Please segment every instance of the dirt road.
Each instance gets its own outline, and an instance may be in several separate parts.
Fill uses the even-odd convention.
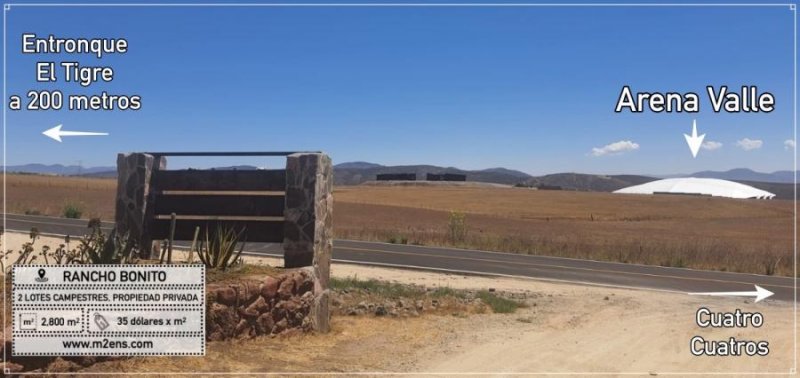
[[[694,312],[702,305],[715,310],[733,310],[738,307],[754,310],[754,306],[735,301],[726,300],[709,302],[685,301],[668,294],[624,293],[614,292],[607,301],[592,294],[564,296],[558,296],[541,311],[532,310],[504,319],[472,319],[470,330],[438,347],[443,353],[432,350],[425,355],[438,357],[422,361],[414,368],[419,371],[452,372],[610,372],[641,373],[692,372],[701,373],[716,372],[737,373],[767,372],[788,373],[792,362],[792,335],[791,308],[787,306],[759,306],[768,324],[756,330],[703,330],[693,323]],[[708,340],[728,340],[729,336],[741,340],[769,340],[770,354],[766,357],[696,357],[690,354],[690,339],[698,335]]]
[[[528,293],[530,306],[510,315],[490,314],[436,319],[440,338],[418,351],[403,368],[407,371],[424,372],[478,372],[487,373],[510,372],[554,373],[583,372],[634,373],[752,373],[759,372],[788,373],[793,363],[794,316],[792,304],[768,299],[757,304],[750,299],[693,297],[686,294],[551,283],[520,279],[472,277],[337,264],[333,268],[334,275],[377,279],[465,289],[482,289],[493,288],[499,291]],[[696,335],[708,340],[769,341],[768,356],[714,357],[695,357],[690,350],[690,341]],[[707,329],[699,327],[695,322],[696,311],[702,306],[716,312],[740,310],[763,313],[764,323],[760,328]]]

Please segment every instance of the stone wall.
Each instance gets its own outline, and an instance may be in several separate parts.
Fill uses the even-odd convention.
[[[328,288],[333,239],[332,222],[333,199],[332,194],[333,172],[331,159],[323,153],[298,153],[287,156],[284,219],[283,231],[284,267],[289,268],[310,267],[307,271],[314,285],[309,311],[313,329],[322,332],[329,331],[329,307],[330,295]],[[154,170],[166,170],[166,158],[142,153],[118,154],[118,181],[115,219],[120,233],[128,232],[139,240],[140,250],[151,252],[151,256],[158,256],[158,251],[152,249],[152,240],[148,231],[148,220],[152,218],[152,205],[148,206],[148,202],[152,201],[150,183]]]
[[[285,222],[284,231],[284,259],[286,267],[293,267],[312,266],[317,259],[329,257],[332,244],[331,210],[332,206],[332,171],[331,160],[325,154],[311,153],[288,155],[286,166],[286,205],[284,213]]]
[[[314,301],[311,310],[314,329],[326,333],[329,329],[329,310],[330,294],[328,288],[333,241],[332,218],[333,197],[332,193],[333,173],[331,160],[327,155],[320,153],[300,153],[287,156],[286,168],[286,206],[284,214],[284,264],[286,268],[311,266],[315,287]]]
[[[209,284],[206,289],[208,306],[206,335],[209,341],[216,341],[234,338],[242,338],[266,335],[276,335],[294,332],[307,332],[314,329],[313,309],[316,295],[312,268],[302,268],[273,277],[266,277],[261,280],[252,279],[222,284]]]
[[[166,169],[166,159],[162,157],[155,157],[149,154],[137,153],[130,153],[126,154],[118,154],[117,161],[118,178],[115,211],[115,220],[118,232],[122,234],[128,234],[136,238],[140,246],[140,251],[149,251],[152,241],[147,236],[147,204],[150,193],[150,181],[153,170],[159,170]],[[141,256],[147,258],[151,256]]]

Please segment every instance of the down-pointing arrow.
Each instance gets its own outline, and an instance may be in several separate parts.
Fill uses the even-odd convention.
[[[693,120],[693,126],[692,135],[684,134],[687,143],[691,151],[693,158],[696,158],[705,136],[704,134],[698,136],[697,131],[696,120]]]
[[[62,142],[61,136],[105,136],[109,135],[108,133],[94,132],[70,131],[61,131],[62,123],[50,129],[45,130],[42,134],[59,142]]]
[[[755,291],[749,291],[727,292],[703,292],[687,293],[690,295],[717,296],[748,296],[755,297],[755,303],[756,303],[773,295],[774,293],[755,284]]]

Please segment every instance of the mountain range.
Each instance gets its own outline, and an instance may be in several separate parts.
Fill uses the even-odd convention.
[[[23,165],[7,166],[5,171],[12,173],[29,173],[53,175],[63,175],[67,176],[80,175],[90,175],[98,173],[113,171],[116,175],[116,167],[84,167],[76,165],[70,165],[54,164],[50,165],[38,164],[27,164]]]
[[[444,173],[465,174],[468,181],[537,187],[556,187],[567,190],[592,191],[609,192],[626,187],[669,177],[691,177],[714,178],[741,182],[777,194],[777,198],[793,198],[794,189],[792,183],[794,178],[792,171],[778,171],[770,173],[757,172],[749,169],[742,168],[725,171],[702,171],[684,175],[607,175],[572,173],[559,173],[540,176],[533,176],[520,171],[503,168],[492,168],[480,170],[464,170],[453,167],[443,167],[432,165],[412,165],[390,166],[358,161],[341,163],[334,166],[334,185],[355,185],[375,180],[377,174],[388,173],[416,173],[418,180],[424,180],[427,173],[439,174]],[[95,177],[116,177],[116,167],[82,167],[74,165],[59,165],[27,164],[6,167],[8,172]],[[219,167],[215,169],[235,169],[244,170],[259,169],[255,166],[239,165],[231,167]]]
[[[777,183],[794,183],[794,176],[792,170],[785,170],[768,173],[757,172],[750,169],[742,168],[738,168],[725,171],[702,171],[687,175],[680,175],[658,176],[661,177],[686,177],[713,178],[737,181],[751,181]]]
[[[415,173],[418,180],[424,180],[427,173],[439,174],[444,173],[465,174],[468,181],[484,182],[511,185],[518,184],[533,177],[523,172],[502,168],[493,168],[481,170],[464,170],[452,167],[443,167],[431,165],[417,165],[385,166],[373,163],[360,162],[342,163],[334,166],[334,185],[355,185],[375,180],[377,174]]]

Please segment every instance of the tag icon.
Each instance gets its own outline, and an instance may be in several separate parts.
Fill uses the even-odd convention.
[[[108,321],[102,315],[98,313],[96,313],[95,312],[93,322],[99,327],[101,331],[105,330],[109,325]]]

